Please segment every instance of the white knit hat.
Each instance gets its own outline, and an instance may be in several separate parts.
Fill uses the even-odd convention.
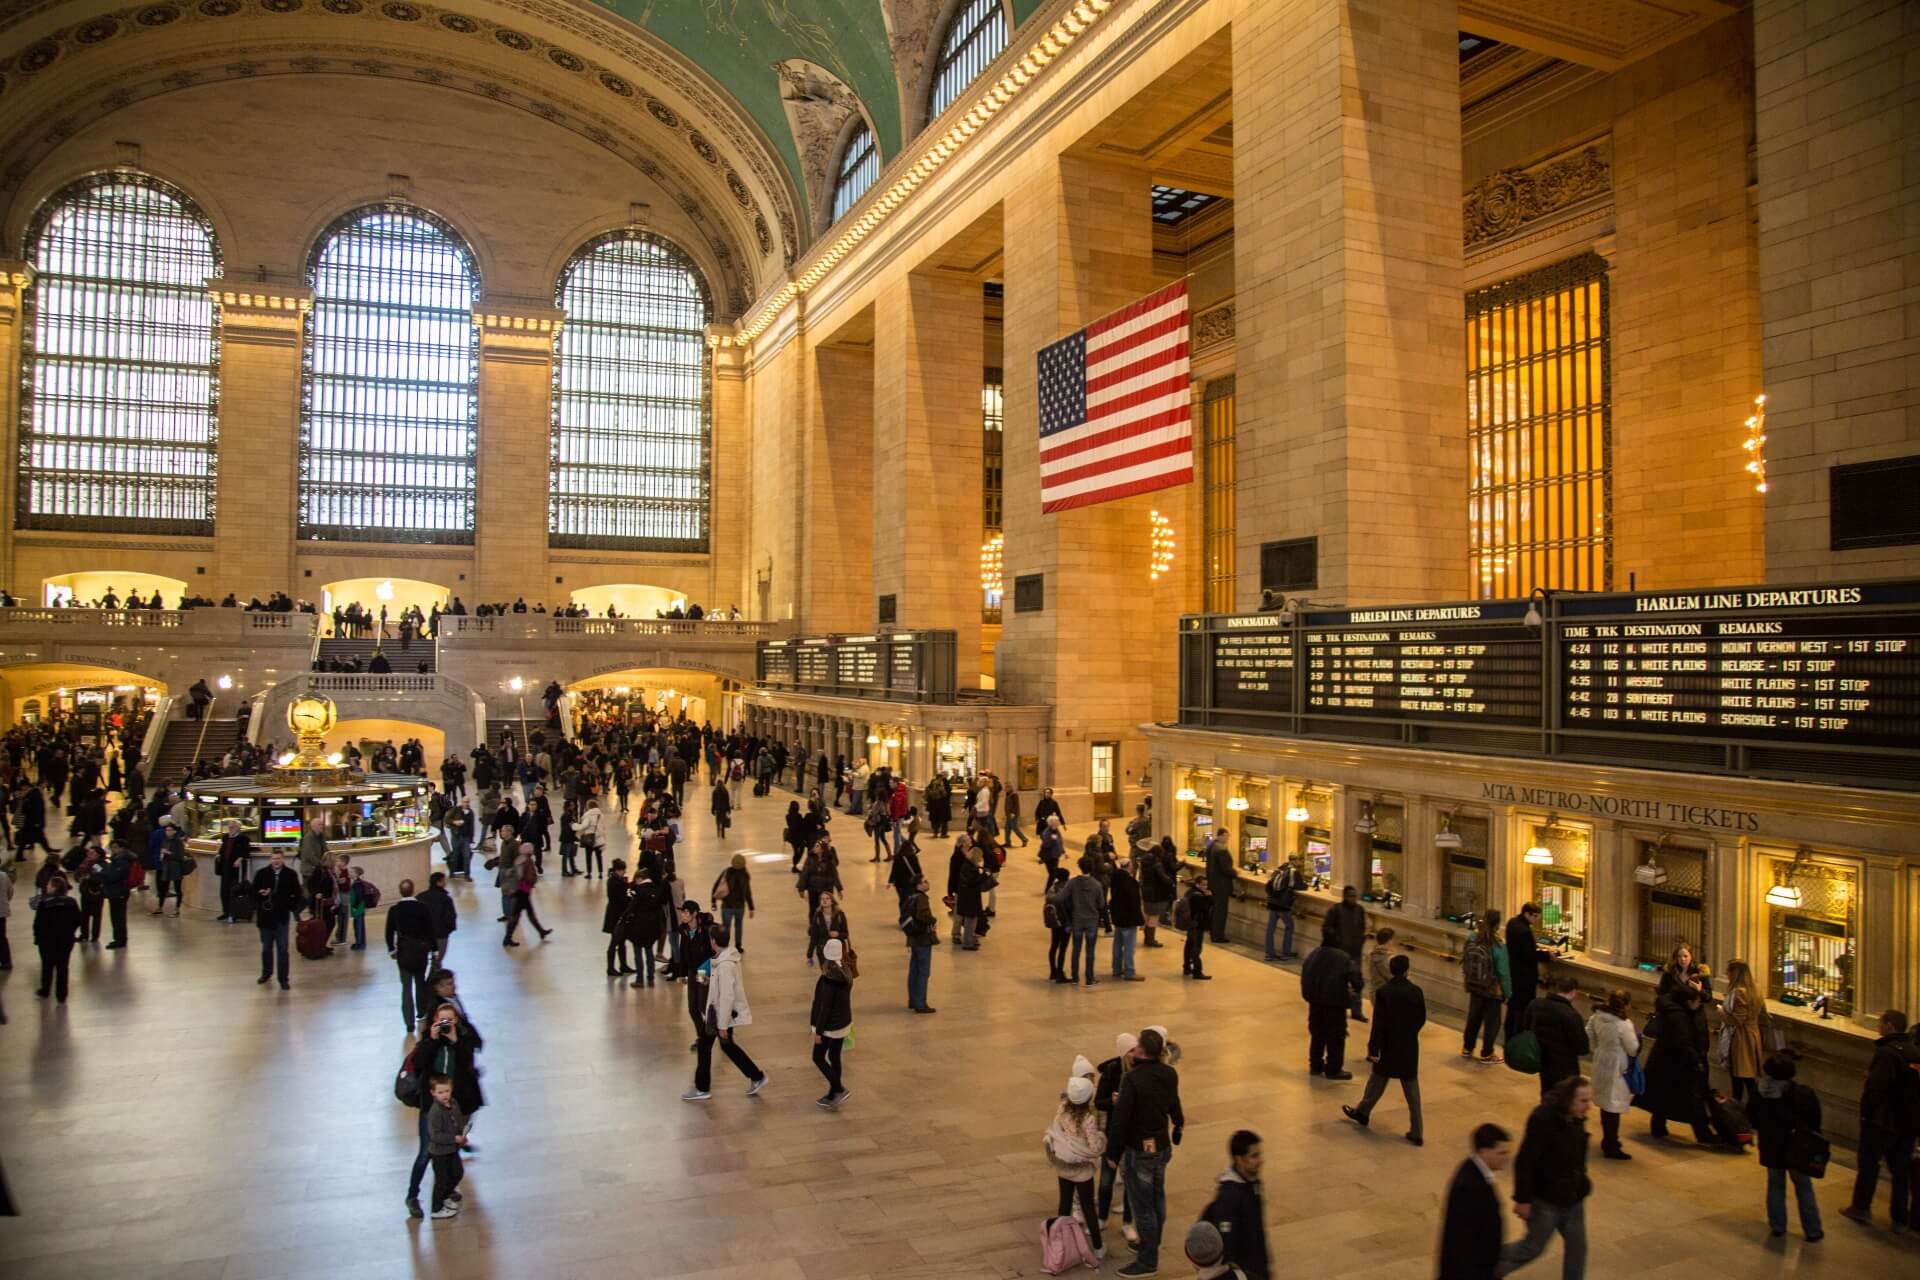
[[[1093,1063],[1083,1055],[1077,1055],[1073,1062],[1071,1072],[1072,1076],[1077,1078],[1096,1074],[1096,1069]]]
[[[1084,1105],[1092,1099],[1094,1089],[1091,1081],[1081,1076],[1076,1075],[1067,1082],[1065,1092],[1068,1100],[1077,1105]]]
[[[1121,1033],[1116,1038],[1116,1056],[1123,1057],[1138,1047],[1138,1037],[1130,1033]]]
[[[843,955],[843,947],[841,939],[828,939],[822,950],[822,954],[825,960],[832,962],[841,962]]]

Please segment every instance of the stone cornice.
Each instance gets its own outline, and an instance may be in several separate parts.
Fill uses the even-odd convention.
[[[222,280],[211,280],[208,284],[223,342],[235,342],[266,346],[297,347],[303,337],[305,321],[312,308],[313,292],[310,288],[262,283],[231,285]]]
[[[1534,164],[1497,171],[1476,182],[1463,196],[1464,243],[1469,254],[1477,254],[1513,237],[1534,232],[1551,223],[1611,201],[1613,195],[1610,135],[1555,155]]]
[[[0,321],[11,322],[20,312],[25,290],[32,284],[36,274],[32,266],[25,261],[14,259],[0,259]]]
[[[485,300],[473,310],[473,318],[480,331],[480,344],[484,360],[504,362],[545,362],[551,359],[554,341],[564,325],[565,313],[561,309],[528,301],[503,299]]]

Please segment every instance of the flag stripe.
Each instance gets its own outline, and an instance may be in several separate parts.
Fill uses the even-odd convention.
[[[1166,410],[1138,422],[1117,426],[1105,425],[1089,433],[1055,443],[1062,436],[1050,437],[1040,452],[1040,462],[1043,475],[1048,467],[1064,459],[1114,443],[1128,439],[1136,434],[1176,427],[1182,428],[1184,438],[1192,438],[1189,408],[1184,402],[1179,408]]]
[[[1191,441],[1189,436],[1183,435],[1152,445],[1131,444],[1115,453],[1112,447],[1101,452],[1112,456],[1085,461],[1074,460],[1077,465],[1061,465],[1050,471],[1043,467],[1043,478],[1050,490],[1071,485],[1083,479],[1113,475],[1110,457],[1124,454],[1133,466],[1176,457],[1185,457],[1187,465],[1191,465]]]
[[[1151,367],[1188,354],[1188,330],[1183,316],[1179,324],[1169,332],[1157,334],[1151,339],[1112,358],[1090,359],[1087,369],[1087,391],[1091,393],[1110,384],[1113,379],[1129,370]]]
[[[1169,377],[1156,370],[1150,382],[1137,381],[1104,392],[1097,402],[1094,397],[1089,397],[1086,417],[1089,422],[1100,421],[1120,414],[1130,418],[1136,414],[1158,412],[1162,405],[1176,401],[1190,403],[1190,377],[1182,368]]]
[[[1088,345],[1088,365],[1090,374],[1100,365],[1143,346],[1164,335],[1176,332],[1183,334],[1188,330],[1185,308],[1168,308],[1144,317],[1125,330],[1115,332],[1104,337],[1097,343],[1090,341]]]
[[[1091,323],[1086,330],[1090,342],[1166,304],[1176,302],[1183,310],[1186,305],[1186,282],[1182,280],[1169,285]]]
[[[1113,474],[1105,480],[1080,482],[1076,485],[1048,491],[1043,501],[1043,511],[1048,512],[1090,505],[1119,498],[1171,487],[1190,482],[1193,474],[1190,463],[1169,465],[1165,460],[1145,468]]]

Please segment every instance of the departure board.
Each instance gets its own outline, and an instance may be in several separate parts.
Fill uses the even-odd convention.
[[[884,646],[876,636],[847,637],[833,648],[836,684],[862,689],[884,689],[888,681],[888,670],[884,660]]]
[[[916,641],[912,634],[890,637],[891,643],[889,686],[893,689],[920,692],[922,688],[920,676],[920,662],[924,646]]]
[[[1296,642],[1289,622],[1276,615],[1242,615],[1218,619],[1221,629],[1208,637],[1208,668],[1211,674],[1213,706],[1219,710],[1285,713],[1292,709]]]
[[[1304,616],[1305,714],[1455,720],[1465,724],[1538,726],[1544,701],[1540,632],[1524,625],[1524,602],[1487,603],[1352,610]]]
[[[802,640],[795,649],[795,683],[802,686],[829,686],[834,685],[832,651],[826,640]]]
[[[1568,730],[1590,729],[1910,748],[1920,746],[1920,583],[1893,583],[1819,588],[1760,588],[1573,598],[1559,602],[1558,646],[1562,672],[1561,725]]]
[[[794,682],[794,664],[793,651],[785,641],[762,642],[758,649],[758,680],[764,684],[789,685]]]

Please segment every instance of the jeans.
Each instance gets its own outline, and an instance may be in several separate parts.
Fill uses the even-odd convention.
[[[1129,1149],[1125,1159],[1126,1192],[1140,1240],[1134,1262],[1148,1269],[1157,1268],[1158,1252],[1163,1227],[1166,1219],[1165,1166],[1170,1154],[1164,1151],[1152,1153]]]
[[[1406,1077],[1399,1081],[1408,1108],[1410,1119],[1409,1136],[1417,1139],[1423,1137],[1422,1109],[1417,1077]],[[1360,1104],[1354,1109],[1362,1119],[1368,1118],[1384,1094],[1391,1077],[1376,1070],[1370,1074]]]
[[[1537,1200],[1532,1203],[1523,1238],[1506,1244],[1501,1250],[1501,1270],[1509,1272],[1533,1260],[1543,1253],[1556,1229],[1564,1239],[1563,1280],[1583,1280],[1586,1265],[1587,1241],[1583,1201],[1564,1207]]]
[[[845,1045],[844,1037],[823,1036],[812,1048],[812,1060],[825,1079],[830,1097],[843,1091],[841,1063]]]
[[[1097,927],[1077,928],[1072,929],[1071,959],[1068,971],[1070,978],[1078,981],[1082,974],[1082,963],[1083,944],[1085,957],[1084,977],[1086,984],[1093,984],[1096,980],[1094,974],[1094,957],[1097,949],[1098,939]]]
[[[1101,1218],[1096,1214],[1095,1197],[1095,1180],[1074,1181],[1064,1178],[1057,1178],[1059,1194],[1057,1216],[1064,1216],[1070,1213],[1076,1195],[1080,1203],[1091,1245],[1096,1251],[1102,1247]]]
[[[978,949],[976,933],[980,917],[974,916],[961,916],[959,920],[959,944],[965,949]]]
[[[1344,1006],[1319,1004],[1308,1006],[1308,1024],[1310,1039],[1310,1070],[1332,1073],[1343,1070],[1347,1011]]]
[[[908,992],[910,1008],[926,1008],[931,968],[932,946],[916,946],[909,947]]]
[[[1497,996],[1470,993],[1463,1037],[1463,1050],[1472,1051],[1477,1034],[1480,1040],[1480,1056],[1490,1059],[1501,1022],[1501,1002]]]
[[[1009,815],[1006,825],[1005,834],[1006,838],[1004,843],[1009,843],[1017,836],[1022,847],[1026,847],[1031,841],[1021,827],[1021,818],[1016,815]]]
[[[1124,1192],[1124,1175],[1125,1157],[1123,1153],[1120,1170],[1110,1166],[1102,1159],[1099,1164],[1099,1180],[1096,1209],[1097,1215],[1103,1223],[1110,1214],[1116,1181],[1122,1182],[1121,1203],[1123,1222],[1131,1223],[1133,1219],[1132,1210]]]
[[[420,1107],[419,1112],[418,1134],[419,1140],[417,1153],[411,1169],[406,1198],[410,1201],[417,1199],[425,1173],[431,1161],[428,1151],[428,1107]]]
[[[1050,978],[1056,978],[1062,981],[1067,981],[1065,968],[1071,931],[1056,927],[1050,930],[1049,965]]]
[[[366,930],[364,914],[354,914],[351,918],[355,947],[364,949],[366,937]]]
[[[1860,1212],[1870,1212],[1883,1160],[1889,1166],[1891,1177],[1890,1210],[1892,1223],[1898,1225],[1909,1224],[1910,1173],[1915,1141],[1913,1137],[1899,1137],[1875,1124],[1863,1121],[1860,1127],[1857,1173],[1850,1206]]]
[[[128,899],[124,896],[107,898],[107,903],[112,935],[111,944],[123,948],[127,942],[127,913]],[[282,956],[285,953],[284,925],[283,927]]]
[[[1287,940],[1286,947],[1290,950],[1292,923],[1290,914],[1270,910],[1265,939],[1265,959],[1271,960],[1279,958],[1279,953],[1275,949],[1275,934],[1284,914],[1287,920]]]
[[[1810,1238],[1823,1235],[1821,1218],[1812,1180],[1807,1174],[1782,1168],[1767,1168],[1766,1208],[1770,1228],[1776,1232],[1784,1232],[1788,1225],[1785,1191],[1787,1180],[1791,1177],[1794,1188],[1803,1234]]]
[[[721,909],[721,920],[731,945],[737,949],[744,950],[744,930],[745,908],[726,907]]]
[[[273,973],[276,954],[279,981],[284,984],[288,981],[291,922],[287,918],[275,923],[260,923],[262,978]]]
[[[1112,943],[1112,976],[1130,978],[1134,976],[1134,961],[1137,927],[1133,926],[1116,926]]]
[[[722,1038],[702,1032],[697,1043],[697,1062],[695,1088],[703,1093],[709,1091],[711,1084],[711,1059],[713,1046],[717,1041],[723,1053],[749,1082],[757,1081],[765,1075],[733,1038]]]

